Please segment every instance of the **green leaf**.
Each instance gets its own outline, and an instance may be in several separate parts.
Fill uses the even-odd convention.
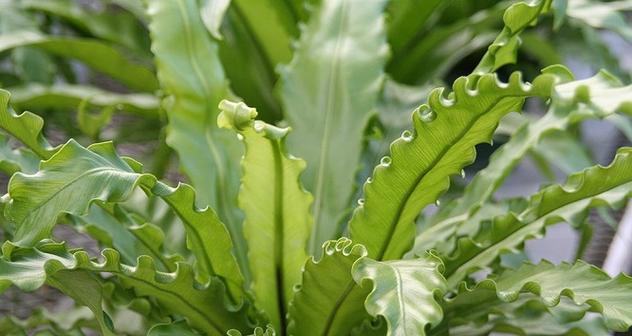
[[[554,185],[544,189],[531,197],[530,206],[518,215],[511,213],[505,216],[496,217],[471,237],[461,238],[455,253],[443,259],[446,267],[445,273],[449,286],[453,288],[470,273],[489,265],[504,251],[510,251],[521,245],[525,240],[539,236],[546,226],[565,221],[573,225],[580,225],[586,217],[588,208],[602,205],[619,206],[632,195],[632,148],[621,148],[612,163],[608,167],[597,166],[589,168],[582,172],[569,177],[565,186]]]
[[[429,254],[421,258],[416,259],[381,262],[366,258],[361,259],[353,265],[353,277],[358,284],[362,284],[366,280],[372,281],[374,289],[367,297],[365,304],[367,310],[373,317],[382,316],[386,319],[388,326],[388,335],[426,335],[425,329],[427,325],[436,325],[443,319],[443,313],[440,305],[435,298],[443,296],[447,288],[443,277],[439,269],[442,265],[441,260]]]
[[[552,0],[536,0],[532,2],[519,2],[514,4],[507,9],[504,14],[503,19],[505,26],[501,32],[490,46],[473,73],[478,74],[490,73],[507,64],[515,63],[517,55],[517,50],[520,43],[519,34],[527,28],[537,22],[539,16],[549,11],[551,6]]]
[[[395,79],[404,83],[425,85],[448,75],[453,66],[471,54],[488,46],[496,36],[496,26],[502,22],[501,16],[507,6],[504,1],[494,6],[480,11],[472,15],[468,15],[455,22],[445,25],[433,25],[431,29],[424,31],[423,37],[404,52],[394,54],[392,59],[388,65],[387,70]],[[420,68],[420,64],[425,65]]]
[[[173,335],[190,336],[194,336],[198,335],[187,325],[185,321],[178,321],[180,322],[158,324],[153,326],[148,332],[146,336],[169,336]]]
[[[606,325],[609,329],[617,331],[627,331],[632,324],[632,306],[627,297],[632,291],[632,279],[624,274],[612,278],[596,267],[581,261],[572,264],[564,263],[557,266],[545,261],[539,264],[525,264],[518,269],[506,271],[498,277],[484,280],[471,289],[461,286],[458,293],[454,299],[448,301],[446,311],[457,308],[468,301],[487,304],[499,301],[504,302],[512,302],[518,299],[520,293],[532,293],[540,297],[543,303],[550,307],[558,305],[562,296],[566,296],[577,305],[586,304],[590,306],[590,311],[600,313],[605,319]]]
[[[222,28],[223,38],[220,42],[220,58],[230,82],[231,89],[249,104],[258,108],[261,119],[270,122],[282,119],[280,104],[274,92],[274,86],[277,80],[277,75],[274,71],[274,64],[269,63],[265,55],[259,46],[255,38],[248,28],[246,21],[242,20],[234,6],[229,8],[225,18],[226,22]]]
[[[38,170],[39,158],[31,151],[25,148],[13,149],[7,138],[4,134],[0,133],[0,170],[7,175],[10,176],[16,172],[21,171],[27,173],[33,173]]]
[[[365,319],[370,318],[363,305],[366,298],[371,290],[370,286],[363,287],[357,286],[352,276],[352,268],[355,263],[366,256],[366,250],[362,245],[354,244],[347,238],[341,238],[336,241],[329,241],[324,244],[321,258],[317,262],[313,258],[308,260],[304,267],[303,276],[301,285],[297,287],[289,308],[287,334],[292,335],[347,335],[356,327],[361,325]]]
[[[266,0],[253,1],[245,0],[233,0],[232,5],[240,15],[240,20],[247,24],[251,32],[255,37],[258,45],[260,45],[269,63],[273,68],[278,64],[287,63],[292,58],[291,41],[293,36],[298,35],[298,31],[296,25],[298,20],[294,16],[291,7],[286,1]]]
[[[66,309],[62,312],[51,312],[45,309],[36,309],[25,319],[19,319],[10,315],[0,318],[0,333],[7,335],[28,335],[28,332],[37,328],[37,330],[45,330],[49,331],[54,335],[64,336],[79,335],[84,335],[76,330],[80,328],[99,329],[94,324],[92,319],[93,315],[91,311],[85,307],[74,308]]]
[[[87,6],[82,6],[71,0],[42,1],[34,0],[21,0],[19,4],[22,8],[39,11],[58,17],[66,21],[81,31],[97,38],[116,43],[132,50],[144,53],[149,55],[149,45],[146,31],[140,21],[132,14],[126,11],[106,10],[88,10]]]
[[[53,82],[56,70],[51,57],[43,51],[32,47],[20,47],[12,51],[12,59],[16,74],[25,82],[37,82],[49,84]]]
[[[10,201],[5,210],[7,217],[16,224],[15,240],[17,245],[32,246],[42,239],[49,237],[58,216],[63,213],[79,216],[87,212],[89,206],[93,201],[114,202],[122,202],[130,198],[136,186],[161,198],[169,205],[182,221],[187,232],[188,247],[195,254],[198,266],[204,275],[217,275],[225,279],[230,292],[237,302],[241,301],[244,281],[236,261],[231,252],[232,248],[230,237],[225,227],[211,209],[198,210],[195,206],[195,191],[189,186],[183,183],[176,188],[172,188],[156,180],[154,175],[139,173],[139,164],[130,159],[124,160],[117,156],[111,143],[99,143],[86,148],[71,140],[49,159],[41,163],[39,172],[33,175],[15,174],[8,185]]]
[[[382,94],[378,103],[378,117],[380,124],[380,137],[369,143],[365,163],[368,168],[372,168],[383,156],[388,154],[389,147],[390,143],[398,138],[410,125],[410,114],[419,104],[425,100],[433,87],[427,86],[409,86],[401,84],[387,78],[382,89]]]
[[[587,304],[577,305],[570,299],[566,297],[561,297],[560,303],[553,307],[549,307],[540,300],[537,295],[529,293],[522,294],[515,302],[506,302],[495,299],[491,299],[486,295],[475,296],[466,294],[463,296],[452,299],[446,307],[446,318],[433,334],[439,334],[438,330],[449,326],[449,335],[454,336],[465,336],[488,335],[492,332],[509,333],[519,335],[548,335],[605,336],[610,335],[602,318],[592,318],[585,315],[590,308]]]
[[[602,118],[618,112],[632,113],[632,101],[630,97],[632,86],[621,86],[620,82],[605,72],[601,72],[592,78],[555,85],[552,96],[552,104],[547,114],[535,122],[523,125],[508,142],[493,154],[487,167],[477,174],[467,186],[462,197],[445,212],[431,220],[431,226],[416,237],[413,252],[422,253],[437,246],[437,242],[445,242],[458,230],[477,231],[476,227],[482,218],[473,219],[481,207],[492,198],[493,194],[502,184],[504,180],[529,151],[542,145],[540,141],[546,136],[587,118]],[[447,243],[448,249],[440,249],[444,253],[450,253],[455,246]]]
[[[91,112],[89,106],[89,101],[85,100],[79,105],[77,113],[77,122],[79,130],[89,137],[90,139],[98,141],[102,129],[107,126],[111,122],[115,107],[105,107],[96,112]]]
[[[427,1],[402,0],[400,1],[394,1],[390,2],[387,8],[388,18],[387,22],[388,26],[388,40],[394,54],[398,53],[407,46],[414,39],[421,29],[427,22],[431,15],[436,13],[441,6],[445,7],[450,1],[433,0]]]
[[[167,128],[167,143],[178,153],[183,171],[187,174],[199,194],[198,206],[209,205],[216,209],[219,216],[227,225],[235,246],[235,252],[240,265],[247,267],[246,248],[241,225],[241,214],[236,205],[239,186],[238,178],[239,174],[238,164],[242,149],[234,134],[227,130],[219,129],[216,124],[219,101],[229,96],[228,84],[219,59],[217,43],[211,39],[202,21],[196,1],[173,0],[148,0],[149,29],[152,37],[152,50],[155,55],[160,82],[170,96],[165,101],[169,124]],[[247,275],[245,267],[242,271]]]
[[[260,305],[267,313],[276,329],[281,330],[280,325],[284,323],[286,306],[293,294],[293,287],[300,282],[301,270],[307,258],[306,246],[310,231],[311,221],[309,210],[313,198],[300,186],[299,177],[305,167],[305,162],[287,155],[285,144],[285,140],[289,130],[275,127],[254,119],[257,114],[256,110],[241,103],[222,101],[219,106],[222,111],[218,119],[220,127],[231,128],[240,134],[245,145],[245,155],[242,161],[242,184],[239,195],[239,204],[245,215],[244,234],[248,242],[248,250],[253,291]]]
[[[557,130],[549,130],[540,138],[538,143],[531,149],[531,153],[535,153],[540,156],[548,162],[560,169],[563,173],[568,174],[582,170],[592,165],[593,161],[587,148],[582,144],[580,139],[569,132]]]
[[[0,35],[0,52],[20,47],[29,46],[40,48],[50,53],[79,60],[95,70],[110,76],[133,89],[150,92],[158,89],[158,83],[151,68],[134,62],[117,49],[107,44],[95,39],[55,36],[49,36],[33,31],[18,31]]]
[[[630,42],[632,42],[632,29],[626,16],[626,12],[632,11],[632,2],[628,0],[624,0],[607,2],[602,2],[587,0],[575,0],[569,2],[565,12],[567,16],[584,24],[597,28],[607,29],[617,33]]]
[[[11,94],[7,91],[0,89],[0,127],[20,141],[41,158],[46,159],[50,157],[57,149],[51,146],[42,134],[44,123],[42,118],[30,112],[25,112],[19,115],[8,105]]]
[[[44,108],[55,108],[76,109],[79,104],[83,101],[89,100],[90,106],[101,107],[105,107],[112,106],[119,107],[122,111],[140,115],[146,117],[159,118],[159,101],[154,95],[134,93],[126,94],[121,94],[103,90],[96,87],[80,85],[66,84],[57,84],[49,86],[31,83],[28,83],[22,86],[12,87],[7,89],[11,94],[11,102],[14,107],[21,110]]]
[[[424,207],[433,202],[448,189],[450,175],[459,174],[462,168],[474,160],[476,144],[489,140],[500,119],[507,113],[520,109],[525,98],[532,96],[549,96],[552,86],[559,78],[557,73],[546,73],[536,78],[532,84],[522,83],[519,73],[514,73],[507,84],[500,83],[494,74],[459,78],[454,84],[452,93],[447,95],[441,87],[430,92],[428,102],[417,109],[412,116],[414,131],[403,133],[401,138],[391,144],[391,157],[384,157],[373,173],[373,177],[364,184],[364,203],[357,207],[350,222],[351,238],[367,247],[369,257],[379,260],[398,259],[412,246],[415,229],[414,221]]]
[[[230,4],[231,0],[201,0],[201,16],[205,26],[215,39],[221,39],[222,36],[219,30],[222,23],[223,18]]]
[[[383,78],[383,69],[388,53],[383,15],[384,0],[365,2],[337,0],[323,2],[316,6],[300,38],[292,62],[281,70],[280,94],[286,118],[294,131],[288,138],[288,146],[291,152],[305,159],[309,163],[302,180],[314,196],[313,214],[315,223],[310,241],[310,252],[316,253],[318,246],[324,241],[332,238],[341,232],[340,222],[345,219],[354,189],[355,169],[360,161],[364,131],[377,101]]]
[[[4,288],[12,283],[24,290],[34,290],[59,272],[74,272],[109,273],[119,278],[125,287],[134,289],[137,296],[147,296],[155,298],[163,309],[184,317],[195,328],[209,335],[224,335],[227,330],[234,328],[244,331],[252,330],[246,314],[247,305],[234,306],[226,300],[224,287],[221,281],[214,277],[205,285],[197,283],[191,266],[185,263],[179,263],[175,273],[163,273],[156,270],[152,259],[148,256],[141,256],[135,266],[120,264],[119,253],[112,249],[105,249],[102,253],[102,261],[92,261],[86,252],[81,250],[70,253],[62,244],[40,244],[35,248],[20,248],[4,244],[4,255],[0,262],[0,288]]]
[[[247,336],[275,336],[276,334],[274,330],[271,326],[267,326],[265,329],[260,327],[256,327],[252,333],[248,333]],[[232,329],[227,332],[227,336],[240,336],[245,335],[235,329]]]
[[[93,313],[100,326],[101,331],[103,335],[115,335],[111,319],[103,310],[103,296],[101,280],[90,273],[85,271],[70,270],[65,270],[63,266],[59,269],[55,269],[55,264],[44,265],[47,274],[46,283],[58,289],[75,300],[77,304],[88,307]]]
[[[164,232],[158,227],[149,223],[140,223],[143,225],[138,225],[120,206],[114,205],[111,213],[107,211],[102,207],[92,204],[89,208],[88,213],[82,216],[70,216],[71,222],[81,231],[88,233],[93,237],[103,246],[111,247],[115,249],[120,253],[122,261],[129,264],[135,262],[140,255],[148,255],[154,259],[160,271],[167,271],[171,272],[175,271],[177,258],[167,257],[163,245],[165,238]]]
[[[100,282],[90,274],[83,271],[67,271],[61,269],[70,267],[70,262],[57,255],[49,257],[47,252],[34,249],[17,250],[12,254],[7,253],[8,242],[3,245],[3,256],[0,260],[0,293],[13,284],[24,291],[32,291],[42,286],[45,282],[57,288],[74,299],[77,303],[88,307],[94,313],[104,335],[114,335],[113,331],[107,323],[107,318],[102,309],[102,294]],[[59,244],[50,244],[43,247],[57,250],[63,247]],[[48,260],[56,260],[58,265],[46,265]]]

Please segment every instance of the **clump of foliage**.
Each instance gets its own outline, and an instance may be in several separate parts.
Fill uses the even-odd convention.
[[[516,62],[522,34],[552,8],[549,0],[496,5],[492,2],[463,6],[464,18],[451,18],[443,1],[358,1],[354,0],[290,1],[148,0],[145,7],[133,1],[119,1],[118,24],[66,2],[22,1],[2,7],[16,17],[44,12],[47,25],[96,37],[50,35],[26,20],[0,35],[0,50],[16,49],[15,64],[42,65],[5,76],[15,87],[0,91],[1,170],[12,175],[6,195],[1,199],[3,241],[0,262],[0,292],[12,285],[29,292],[46,285],[57,288],[84,308],[69,311],[65,320],[44,310],[25,320],[8,317],[0,321],[1,332],[19,334],[36,327],[54,334],[82,334],[82,328],[93,328],[105,335],[483,335],[495,331],[523,334],[607,334],[608,330],[625,331],[632,325],[632,279],[624,274],[612,279],[601,270],[581,261],[556,265],[546,262],[508,267],[505,257],[520,250],[526,240],[539,237],[549,225],[564,221],[582,230],[590,207],[621,207],[632,194],[632,148],[620,148],[608,166],[578,167],[566,161],[552,164],[584,170],[571,174],[565,183],[546,186],[529,198],[496,201],[493,196],[516,165],[553,134],[573,144],[570,130],[582,120],[607,118],[621,124],[632,111],[632,88],[605,71],[579,81],[562,65],[549,65],[527,82],[519,71],[500,79],[508,65]],[[450,190],[450,198],[438,204],[453,182],[475,159],[477,145],[490,141],[505,115],[520,111],[528,98],[539,98],[548,109],[538,120],[524,122],[462,190]],[[43,69],[56,69],[72,83],[73,72],[59,56],[78,59],[136,92],[113,93],[82,84],[55,85]],[[584,14],[596,6],[616,17],[625,4],[557,1],[556,26],[564,25],[565,9],[572,24],[601,28],[606,21]],[[43,119],[33,112],[16,113],[28,105],[45,112],[79,105],[76,132],[52,113],[50,122],[79,138],[54,147],[45,137]],[[160,138],[148,169],[128,156],[119,155],[112,141],[83,145],[79,143],[108,137],[143,143],[147,137]],[[458,77],[450,87],[427,90],[428,85],[484,45],[488,46],[469,75]],[[54,228],[62,223],[92,237],[103,249],[99,255],[55,238]],[[149,121],[144,125],[167,125],[162,133],[148,126],[142,135],[129,120],[113,130],[106,127],[119,109]],[[169,182],[170,149],[177,153],[181,170],[191,184]],[[543,64],[552,58],[535,35],[525,35]],[[625,24],[609,23],[604,27],[628,34]],[[432,203],[439,208],[433,216],[423,212]],[[478,270],[489,270],[486,277],[474,276]],[[489,35],[500,22],[501,33]]]

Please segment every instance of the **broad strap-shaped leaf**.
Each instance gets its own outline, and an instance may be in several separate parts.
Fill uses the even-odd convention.
[[[477,214],[480,208],[492,198],[494,193],[502,184],[506,178],[528,152],[537,146],[544,137],[558,130],[564,130],[570,125],[588,118],[603,118],[618,112],[632,114],[632,85],[622,86],[620,82],[604,71],[588,79],[573,81],[555,86],[552,96],[552,105],[547,113],[535,122],[525,124],[513,135],[511,139],[492,155],[488,166],[477,174],[468,185],[461,198],[430,220],[430,226],[416,237],[413,252],[421,254],[449,240],[457,230],[475,231],[481,218]],[[454,247],[453,242],[439,249],[444,253],[450,253]],[[465,229],[464,226],[475,227]]]
[[[521,42],[519,37],[520,33],[530,26],[536,23],[540,15],[547,12],[551,6],[552,0],[535,0],[533,1],[522,1],[514,4],[507,9],[503,15],[503,19],[505,26],[501,32],[490,46],[473,73],[478,74],[490,73],[507,64],[515,63],[517,55],[517,49]]]
[[[308,165],[303,178],[306,188],[314,194],[313,214],[315,223],[310,241],[310,250],[314,255],[323,241],[333,238],[342,231],[341,222],[347,214],[354,188],[354,179],[361,155],[365,128],[376,104],[383,79],[383,69],[388,53],[383,14],[384,1],[336,0],[319,2],[315,7],[302,33],[292,60],[289,65],[281,69],[280,95],[286,118],[294,131],[288,138],[288,146],[291,152],[305,159]]]
[[[596,267],[581,261],[572,264],[564,263],[557,266],[545,261],[538,264],[526,264],[515,270],[508,270],[496,278],[484,280],[471,289],[461,286],[457,295],[446,303],[446,312],[457,309],[464,309],[459,306],[471,302],[478,304],[493,304],[498,301],[513,302],[519,298],[520,293],[529,292],[541,297],[543,303],[549,306],[555,306],[559,303],[562,296],[566,296],[576,304],[580,305],[585,304],[590,305],[590,311],[600,313],[605,319],[606,325],[609,329],[617,331],[627,331],[632,324],[632,303],[628,299],[632,293],[632,278],[623,274],[612,278]]]
[[[398,259],[412,246],[415,229],[414,220],[426,205],[434,202],[449,186],[449,176],[461,173],[462,168],[474,160],[476,145],[489,140],[500,119],[508,113],[520,109],[525,98],[532,96],[549,96],[553,85],[559,78],[560,68],[554,68],[555,73],[545,73],[536,78],[532,84],[523,84],[519,73],[514,73],[506,84],[499,82],[495,74],[459,78],[454,84],[453,93],[446,95],[443,88],[434,89],[430,94],[428,102],[413,112],[412,119],[414,130],[403,133],[401,137],[391,144],[391,156],[383,158],[381,164],[375,168],[371,179],[364,184],[364,202],[357,207],[349,224],[352,239],[366,246],[370,257],[377,260]]]
[[[296,289],[289,307],[289,321],[287,334],[297,336],[324,335],[328,336],[339,335],[347,335],[356,327],[361,325],[363,321],[370,318],[364,307],[364,301],[371,290],[370,286],[363,287],[357,286],[352,276],[352,269],[355,263],[365,257],[367,253],[363,245],[355,244],[347,238],[341,238],[336,241],[329,241],[324,244],[321,258],[317,261],[313,259],[307,261],[304,267],[302,282]]]
[[[120,109],[124,112],[140,115],[144,117],[155,118],[159,118],[159,101],[154,95],[138,93],[123,94],[110,92],[96,87],[82,85],[64,84],[57,84],[49,86],[33,83],[29,83],[22,86],[14,87],[8,89],[11,94],[11,103],[15,108],[20,110],[44,108],[53,108],[76,109],[79,104],[83,101],[88,101],[91,106],[102,107],[114,106]]]
[[[311,216],[309,212],[312,199],[311,195],[303,190],[298,179],[305,167],[305,162],[288,155],[285,146],[285,140],[289,130],[275,127],[255,119],[257,112],[243,103],[235,103],[223,101],[219,104],[222,111],[217,122],[222,127],[232,128],[240,135],[245,145],[245,153],[242,163],[242,184],[239,195],[239,204],[245,215],[244,234],[248,242],[248,255],[252,280],[251,286],[258,302],[270,317],[273,325],[279,330],[285,319],[287,305],[293,294],[293,287],[300,282],[301,269],[307,259],[306,246],[310,232]]]
[[[49,36],[33,31],[17,31],[0,36],[0,51],[10,50],[18,47],[31,46],[39,48],[56,55],[76,59],[96,70],[108,75],[133,89],[150,92],[158,88],[158,82],[150,67],[136,63],[117,49],[99,40],[73,37]]]
[[[8,105],[11,94],[7,91],[0,89],[0,127],[20,141],[42,159],[48,159],[57,149],[52,147],[44,137],[42,133],[44,122],[42,118],[30,112],[25,112],[19,115]]]
[[[442,308],[435,298],[443,296],[447,286],[439,268],[443,266],[441,261],[433,255],[428,255],[416,259],[380,262],[367,258],[361,259],[353,265],[353,277],[360,286],[368,279],[373,285],[373,289],[366,299],[365,306],[368,312],[375,317],[383,315],[388,325],[388,335],[426,335],[425,329],[428,325],[433,326],[438,324],[443,318]]]
[[[210,37],[202,21],[197,1],[175,0],[149,0],[147,9],[150,20],[149,28],[152,38],[152,51],[155,56],[159,79],[163,88],[170,96],[165,101],[169,122],[166,142],[178,153],[183,171],[188,175],[193,185],[200,192],[198,206],[211,205],[228,227],[235,245],[235,253],[241,265],[247,266],[246,248],[241,227],[241,215],[236,205],[239,186],[239,171],[238,164],[242,149],[234,134],[227,130],[219,129],[216,124],[219,102],[229,96],[228,83],[219,59],[217,43]]]
[[[205,285],[195,282],[195,275],[191,266],[185,263],[179,263],[175,273],[165,273],[157,271],[152,259],[148,256],[141,256],[135,266],[121,264],[119,253],[112,249],[105,249],[102,253],[102,261],[93,261],[85,251],[70,252],[61,244],[41,244],[34,248],[9,247],[6,243],[3,247],[4,255],[0,262],[2,266],[0,276],[0,288],[13,284],[23,289],[33,290],[47,282],[59,272],[72,272],[109,273],[119,278],[125,287],[132,288],[138,296],[146,296],[155,298],[163,309],[186,318],[190,325],[208,335],[224,335],[229,329],[234,328],[245,332],[251,330],[247,315],[247,305],[234,306],[225,300],[225,289],[221,281],[214,277]]]
[[[632,194],[632,148],[621,148],[612,162],[608,167],[597,166],[589,168],[582,172],[569,177],[565,185],[554,185],[546,188],[531,197],[529,207],[518,215],[511,213],[505,216],[496,217],[485,225],[472,237],[461,238],[454,254],[443,259],[446,267],[445,272],[449,287],[453,288],[470,273],[489,265],[497,259],[501,253],[514,249],[522,244],[526,240],[540,235],[544,228],[549,225],[564,221],[574,224],[582,223],[587,214],[588,208],[602,205],[619,206],[627,200]]]
[[[198,266],[204,275],[217,275],[225,279],[230,292],[236,300],[240,301],[243,289],[243,279],[235,259],[232,254],[232,244],[228,232],[213,210],[208,208],[201,210],[195,207],[195,190],[183,183],[176,188],[172,188],[160,182],[152,175],[138,172],[140,168],[138,163],[130,159],[124,161],[115,152],[111,143],[99,143],[86,148],[71,140],[49,159],[41,163],[39,172],[32,175],[18,173],[13,176],[8,186],[10,199],[4,213],[16,226],[15,239],[17,245],[32,246],[42,239],[49,237],[59,215],[65,213],[80,216],[87,212],[89,206],[93,201],[112,202],[122,202],[128,199],[137,186],[163,199],[179,217],[184,225],[187,233],[187,244],[196,257]]]

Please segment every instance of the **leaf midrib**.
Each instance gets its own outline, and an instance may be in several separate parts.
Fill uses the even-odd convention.
[[[504,99],[522,97],[526,94],[519,94],[517,95],[508,95],[499,97],[486,109],[479,113],[476,117],[471,120],[452,142],[448,143],[426,169],[422,170],[416,178],[413,184],[409,187],[404,195],[404,199],[400,203],[395,215],[389,226],[389,230],[382,246],[376,257],[377,260],[381,260],[392,242],[393,236],[398,226],[399,221],[413,193],[419,184],[427,174],[427,173],[435,168],[437,164],[443,160],[446,155],[456,144],[460,142],[463,138],[477,123],[482,117],[486,115]]]
[[[29,214],[19,223],[23,223],[37,214],[40,209],[54,198],[64,191],[72,185],[82,179],[91,175],[99,173],[108,171],[112,171],[120,173],[121,169],[120,168],[110,167],[99,167],[88,170],[75,177],[70,181],[55,192],[51,194],[45,199],[38,204],[37,206],[30,210]],[[140,178],[141,174],[132,173],[124,171],[127,174],[137,174]],[[91,198],[92,200],[96,198]]]
[[[345,41],[342,37],[347,23],[348,1],[343,1],[341,5],[338,27],[339,34],[337,34],[331,65],[328,72],[326,103],[324,126],[322,136],[321,148],[319,156],[319,164],[317,172],[316,184],[314,196],[313,211],[314,224],[311,237],[310,250],[313,250],[317,243],[317,233],[320,226],[320,221],[323,203],[323,192],[325,177],[325,159],[327,155],[330,144],[331,123],[332,121],[331,115],[334,109],[335,101],[334,97],[337,90],[336,80],[341,60],[338,55]],[[337,223],[330,223],[330,225],[337,226]]]
[[[148,286],[153,288],[157,291],[162,292],[175,297],[185,306],[189,307],[191,311],[195,312],[200,317],[202,321],[206,321],[212,327],[217,330],[220,335],[224,332],[223,328],[211,318],[212,314],[208,316],[201,310],[195,306],[191,304],[183,297],[179,293],[175,291],[166,290],[151,282],[141,278],[135,276],[134,272],[132,275],[127,274],[123,271],[118,269],[108,271],[119,275],[142,283]],[[95,269],[100,272],[99,268]]]

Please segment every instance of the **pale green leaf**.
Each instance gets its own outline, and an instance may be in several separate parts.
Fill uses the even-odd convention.
[[[13,149],[7,138],[4,134],[0,133],[0,170],[7,175],[10,176],[14,173],[20,171],[27,173],[33,173],[38,170],[39,158],[31,151],[25,148]]]
[[[526,264],[515,270],[507,270],[498,277],[484,280],[471,289],[461,286],[457,295],[447,303],[446,312],[455,309],[465,309],[459,305],[475,302],[479,304],[493,304],[497,302],[513,302],[519,298],[520,293],[532,293],[540,297],[545,306],[553,307],[559,304],[562,297],[566,296],[577,305],[590,305],[590,311],[600,313],[605,319],[606,326],[610,329],[617,331],[627,331],[632,324],[632,303],[627,299],[632,291],[632,279],[624,274],[612,278],[596,267],[578,260],[575,264],[564,263],[556,266],[548,262],[543,262],[539,264]]]
[[[138,296],[155,298],[163,309],[182,316],[195,328],[209,335],[223,335],[231,328],[247,331],[252,330],[247,315],[247,305],[234,306],[226,300],[225,289],[221,281],[214,277],[208,283],[203,285],[196,282],[192,267],[185,263],[178,264],[178,269],[173,273],[164,273],[156,270],[152,258],[142,255],[135,266],[120,264],[119,253],[112,249],[105,249],[102,253],[102,261],[93,260],[82,250],[70,252],[61,244],[40,244],[35,248],[20,248],[4,244],[4,255],[0,262],[0,288],[13,284],[25,290],[34,290],[60,272],[76,272],[109,273],[119,278],[125,287],[132,288]]]
[[[221,26],[224,15],[230,4],[231,0],[201,0],[201,16],[205,26],[215,39],[219,39],[223,38],[220,32],[220,26]]]
[[[352,270],[354,279],[358,284],[365,285],[367,279],[373,283],[373,289],[366,299],[365,306],[368,312],[375,317],[379,315],[385,317],[388,327],[388,335],[426,335],[426,325],[435,326],[443,319],[443,313],[440,304],[436,301],[436,297],[442,297],[446,290],[446,284],[439,268],[442,267],[441,260],[430,254],[417,259],[381,262],[366,258],[361,259],[355,263]]]
[[[30,112],[25,112],[19,115],[8,105],[11,94],[7,91],[0,89],[0,127],[24,144],[41,158],[46,159],[50,157],[57,149],[52,147],[44,137],[42,131],[44,123],[42,118]]]
[[[451,336],[479,336],[488,335],[492,332],[509,333],[519,335],[546,335],[555,336],[559,335],[576,336],[606,336],[610,335],[601,317],[588,317],[587,311],[591,308],[588,304],[578,305],[566,297],[561,297],[560,303],[553,307],[546,306],[537,296],[530,293],[521,294],[518,300],[511,302],[504,302],[488,295],[480,295],[475,297],[466,293],[464,296],[452,299],[446,306],[446,317],[441,327],[436,328],[432,334],[439,334],[439,331],[449,326]]]
[[[86,328],[95,330],[99,327],[94,323],[92,311],[85,307],[74,308],[66,309],[62,312],[51,312],[45,309],[35,309],[26,319],[19,319],[13,316],[5,316],[0,319],[0,333],[7,335],[26,335],[34,329],[50,331],[54,335],[65,336],[84,335],[77,329]]]
[[[415,241],[414,252],[422,253],[426,250],[436,247],[438,242],[444,242],[458,230],[477,231],[476,227],[481,219],[478,215],[476,221],[472,218],[486,202],[488,202],[509,174],[529,151],[538,147],[542,138],[559,130],[564,130],[570,125],[588,118],[602,118],[618,112],[632,114],[632,100],[630,96],[632,86],[623,86],[614,78],[603,71],[590,78],[556,85],[552,94],[553,103],[547,114],[534,122],[525,124],[517,130],[510,140],[491,156],[488,166],[476,175],[466,188],[462,197],[446,211],[431,220],[431,226],[416,237]],[[441,251],[450,252],[455,244],[448,244]],[[466,225],[474,228],[463,229]]]
[[[632,11],[632,1],[628,0],[623,0],[606,2],[587,0],[573,0],[568,2],[566,10],[566,15],[571,18],[593,27],[607,29],[615,32],[619,34],[628,41],[632,42],[632,28],[630,27],[629,18],[626,18],[626,12]]]
[[[136,261],[139,256],[144,255],[148,255],[153,258],[159,271],[175,271],[176,265],[174,258],[167,257],[163,246],[165,238],[164,232],[158,227],[149,223],[143,223],[139,226],[119,205],[114,205],[111,212],[106,211],[103,207],[92,204],[89,208],[88,213],[82,216],[70,216],[70,218],[76,228],[80,231],[86,232],[96,239],[101,245],[111,247],[117,250],[120,254],[123,262],[130,264]]]
[[[20,0],[18,5],[22,8],[40,11],[57,17],[63,19],[83,32],[86,32],[95,37],[101,39],[119,44],[133,50],[148,54],[149,52],[149,43],[145,29],[141,23],[134,15],[126,11],[106,10],[89,10],[87,6],[83,6],[72,0],[41,1],[37,0]]]
[[[518,215],[511,213],[504,216],[496,217],[489,223],[481,227],[477,233],[470,237],[461,238],[457,248],[453,254],[443,259],[446,267],[445,273],[449,286],[453,288],[470,273],[489,265],[497,259],[501,253],[512,250],[522,245],[525,240],[539,236],[546,226],[565,221],[574,225],[581,224],[585,218],[590,207],[609,205],[613,207],[621,206],[632,194],[632,148],[622,148],[618,153],[612,163],[608,167],[597,166],[589,168],[582,172],[569,177],[565,185],[554,185],[546,188],[531,197],[530,206]]]
[[[7,90],[11,92],[11,102],[14,107],[21,110],[44,108],[59,108],[76,109],[79,104],[83,101],[89,100],[90,105],[98,107],[116,106],[123,111],[128,112],[146,117],[159,118],[159,100],[153,95],[136,93],[122,94],[106,91],[96,87],[68,84],[57,84],[48,86],[32,83],[28,83],[22,86],[12,87]]]
[[[321,242],[333,238],[341,232],[341,223],[348,214],[348,209],[354,189],[355,168],[360,162],[364,131],[376,105],[383,78],[383,69],[388,53],[383,14],[384,1],[335,0],[322,2],[315,6],[309,20],[302,33],[292,60],[289,65],[281,69],[280,94],[283,108],[289,124],[294,130],[288,138],[288,146],[291,152],[305,159],[309,163],[302,180],[314,196],[313,212],[314,226],[310,242],[310,251],[315,254]]]
[[[172,188],[158,181],[153,175],[140,173],[133,168],[139,169],[138,163],[118,157],[111,143],[96,144],[86,148],[71,140],[47,161],[41,163],[39,172],[32,175],[19,173],[14,175],[9,184],[9,194],[10,200],[4,214],[17,226],[14,238],[19,246],[32,246],[40,240],[48,237],[60,214],[67,213],[78,216],[85,214],[93,201],[114,202],[121,202],[130,198],[134,189],[138,187],[161,198],[171,207],[181,220],[186,229],[188,246],[197,258],[197,265],[206,277],[213,275],[221,276],[225,280],[234,299],[239,303],[243,293],[243,279],[235,259],[232,254],[232,244],[228,232],[212,209],[207,208],[202,210],[195,207],[195,191],[189,186],[183,183],[176,188]]]
[[[243,103],[235,103],[224,101],[219,104],[222,112],[217,120],[221,127],[231,128],[241,135],[246,148],[242,164],[242,184],[239,195],[239,203],[245,215],[244,233],[249,245],[248,255],[252,277],[252,288],[256,298],[261,306],[267,313],[277,331],[284,322],[287,305],[293,294],[293,287],[300,282],[301,270],[307,258],[306,247],[310,231],[311,217],[309,210],[312,200],[311,195],[303,190],[299,182],[299,178],[305,167],[305,162],[288,155],[285,146],[285,138],[290,130],[275,127],[255,119],[257,112]]]
[[[236,205],[239,186],[239,171],[238,164],[242,149],[234,134],[227,130],[219,129],[216,124],[219,101],[229,96],[228,84],[218,54],[218,45],[209,35],[201,19],[199,6],[196,1],[174,0],[149,0],[147,12],[150,18],[149,28],[152,38],[152,50],[155,55],[160,82],[169,96],[164,101],[169,121],[166,141],[178,154],[183,171],[187,174],[199,194],[198,206],[211,205],[228,227],[235,246],[235,252],[243,271],[247,275],[246,248],[241,225],[241,214]]]
[[[133,89],[144,91],[152,91],[158,88],[158,83],[152,69],[147,66],[136,63],[117,49],[101,41],[95,39],[55,36],[49,36],[33,31],[18,31],[0,35],[0,51],[4,51],[19,47],[30,46],[40,48],[50,53],[79,60],[95,70],[110,76]]]

